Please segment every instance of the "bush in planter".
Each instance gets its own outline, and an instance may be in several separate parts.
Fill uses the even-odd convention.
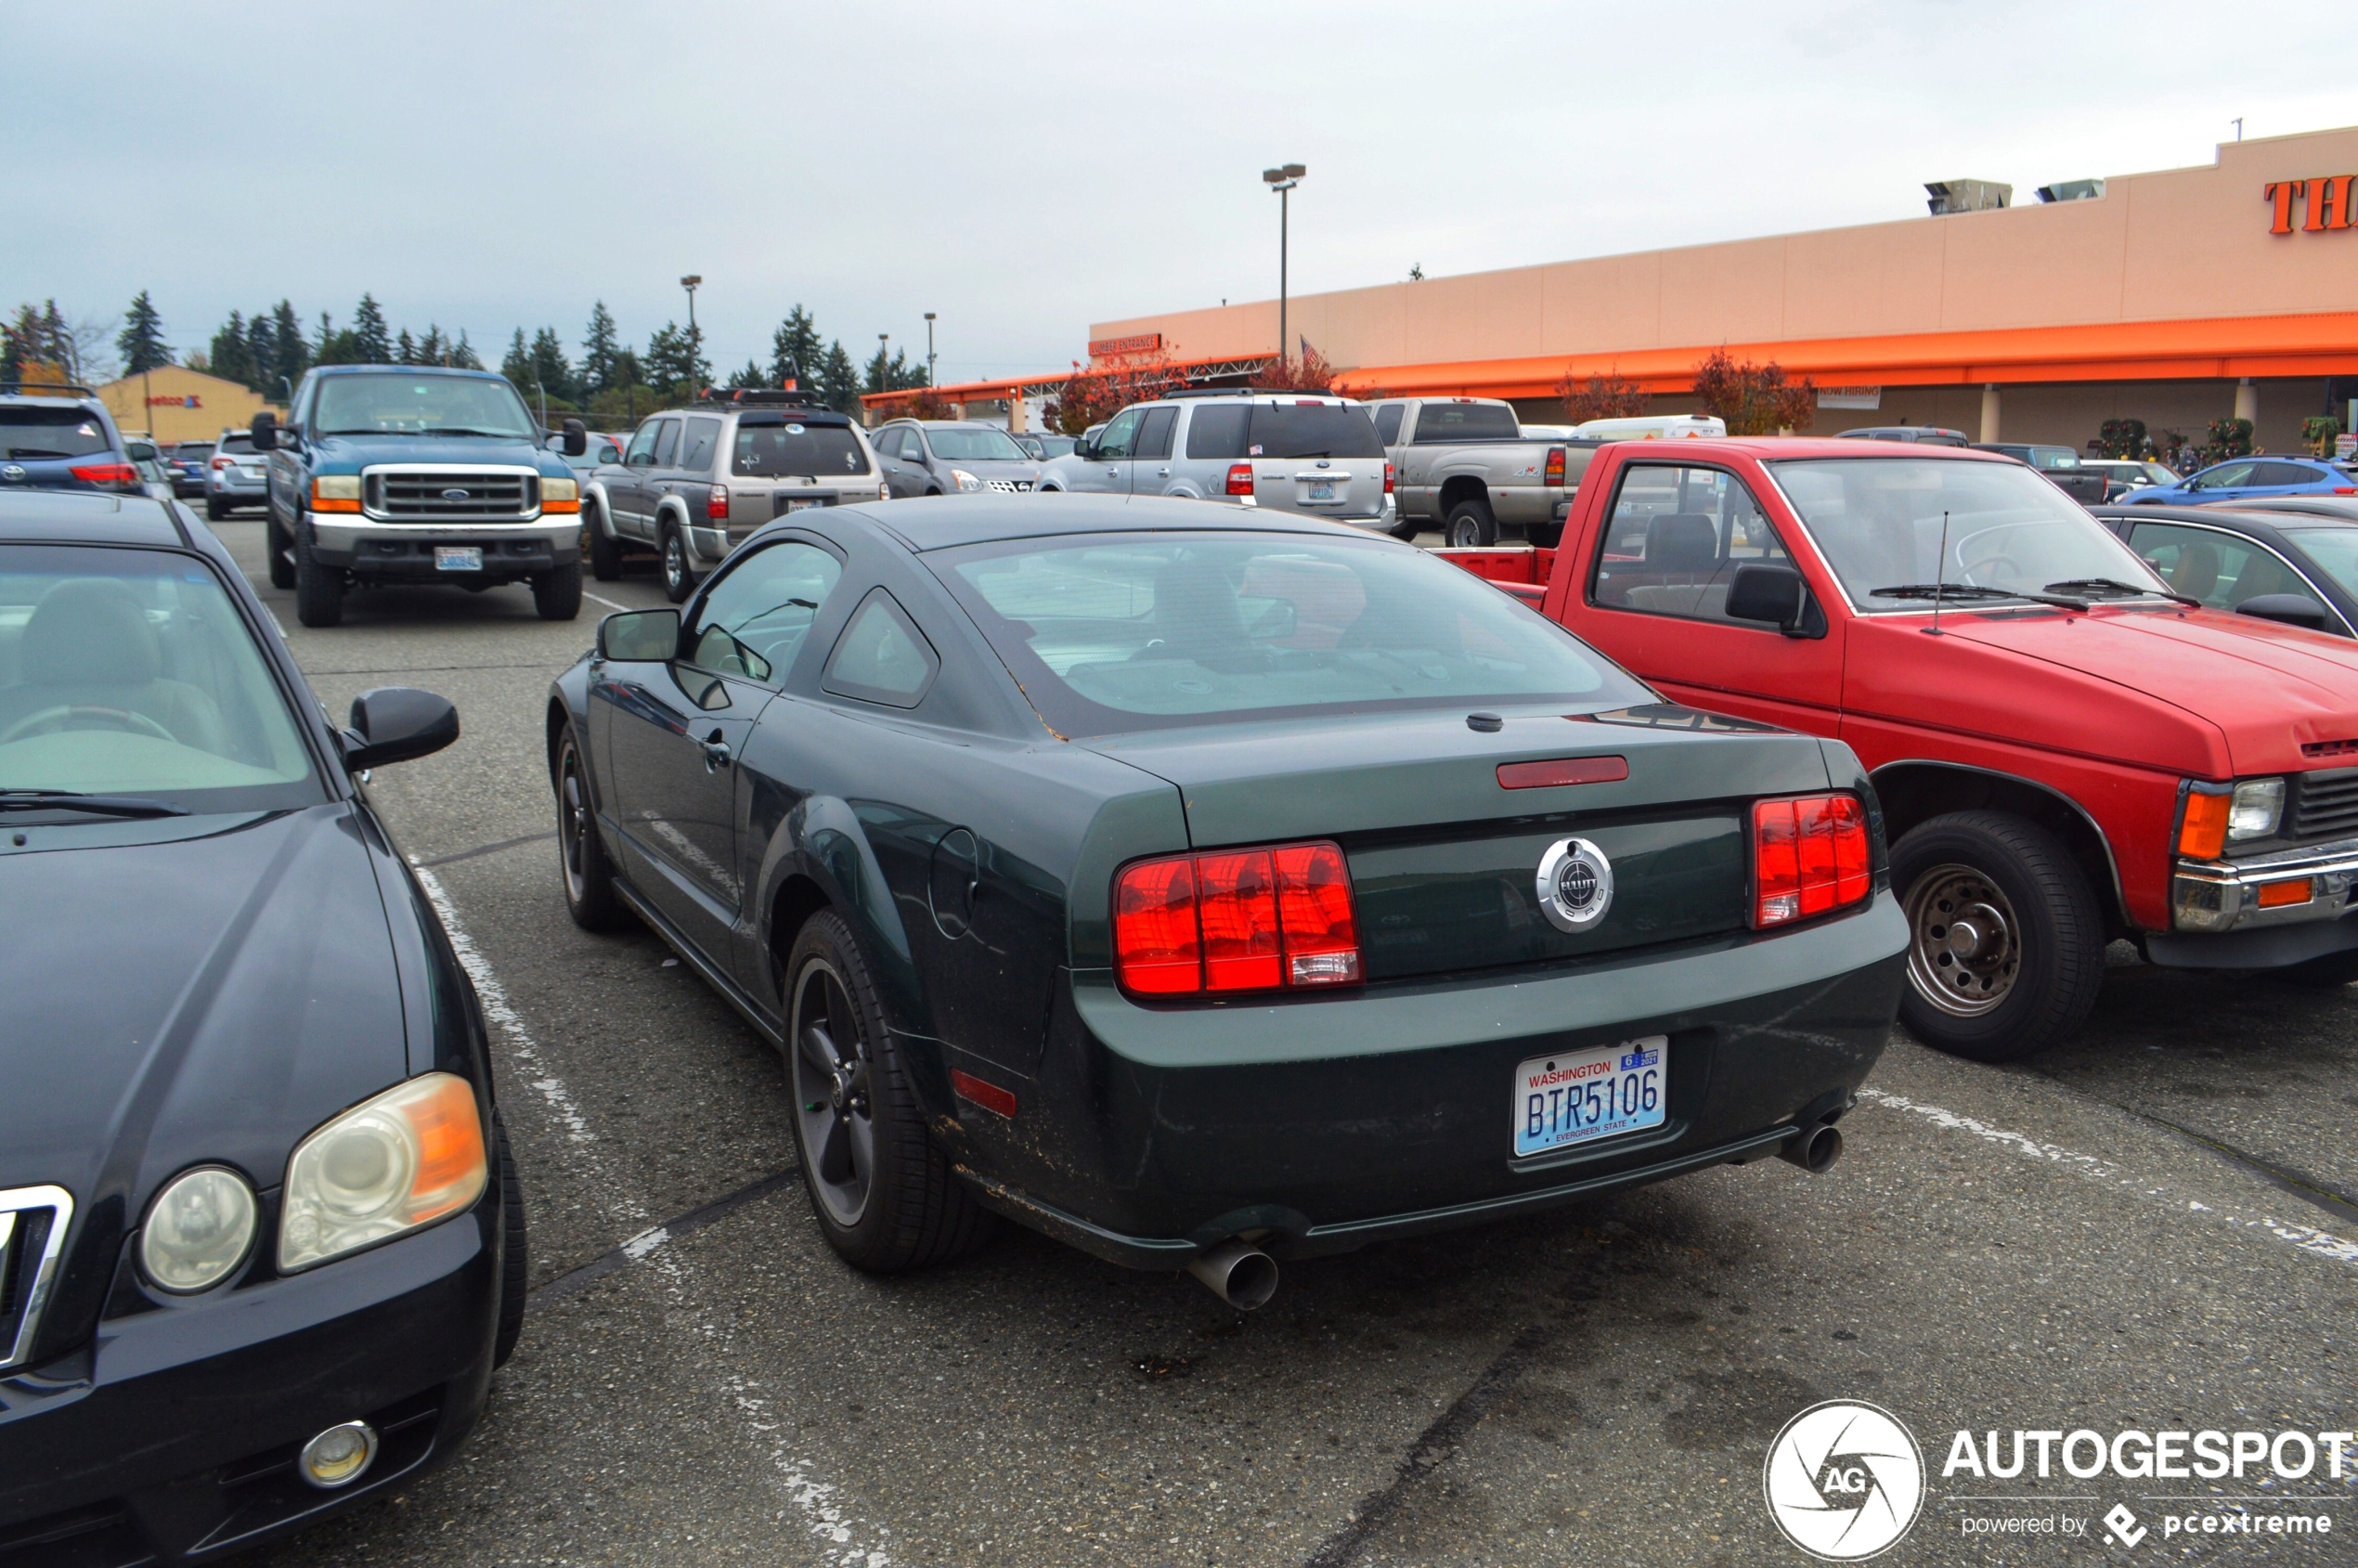
[[[2313,456],[2319,459],[2328,459],[2333,455],[2336,439],[2341,433],[2339,420],[2334,415],[2313,415],[2303,421],[2300,437]]]
[[[2115,460],[2139,460],[2147,456],[2151,446],[2144,421],[2130,418],[2107,420],[2100,426],[2098,444],[2100,453],[2104,458]]]
[[[2225,418],[2210,421],[2203,451],[2204,460],[2207,464],[2253,455],[2253,421],[2238,418]]]

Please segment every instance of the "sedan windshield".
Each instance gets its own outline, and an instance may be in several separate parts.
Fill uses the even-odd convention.
[[[1052,546],[1027,539],[942,552],[944,577],[1048,723],[1063,735],[1079,736],[1268,718],[1548,701],[1591,709],[1653,701],[1644,687],[1554,623],[1458,567],[1416,551],[1373,542],[1280,536],[1210,537],[1106,536]]]
[[[1030,456],[1004,433],[991,428],[961,429],[934,428],[926,433],[936,458],[945,460],[1030,461]]]
[[[2140,558],[2052,483],[2015,463],[1913,458],[1784,460],[1768,466],[1855,606],[1866,614],[1928,608],[1936,586],[1953,587],[1959,599],[2073,592],[2097,582],[2120,585],[2108,592],[2164,592],[2163,586]]]
[[[506,381],[447,375],[364,374],[323,377],[313,419],[315,432],[320,435],[436,433],[537,439],[537,428],[519,396]]]
[[[285,697],[220,579],[199,559],[169,551],[0,545],[0,796],[31,791],[160,799],[187,810],[242,810],[300,806],[323,798]]]

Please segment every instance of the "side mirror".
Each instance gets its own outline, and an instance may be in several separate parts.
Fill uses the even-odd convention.
[[[126,444],[126,455],[135,461],[155,461],[158,457],[157,449],[151,443],[141,441],[134,441]]]
[[[258,452],[266,452],[276,448],[278,426],[275,415],[267,410],[255,413],[251,425],[251,436],[253,448]]]
[[[356,771],[432,754],[454,743],[460,737],[460,719],[451,702],[436,694],[413,688],[389,687],[367,691],[354,700],[350,711],[350,727],[340,737],[343,759],[348,771]]]
[[[568,418],[563,421],[562,448],[563,454],[569,457],[585,455],[588,448],[586,425],[579,419]]]
[[[1738,567],[1730,585],[1724,612],[1731,619],[1768,623],[1789,631],[1798,628],[1806,603],[1806,584],[1798,572],[1791,567],[1769,564],[1746,564]]]
[[[2260,595],[2247,600],[2235,607],[2236,614],[2315,630],[2325,630],[2329,623],[2326,609],[2313,600],[2303,594],[2286,593]]]
[[[1097,461],[1098,449],[1095,441],[1085,438],[1076,440],[1073,455],[1083,461]]]
[[[599,625],[596,649],[602,657],[613,661],[640,663],[670,661],[678,655],[681,631],[681,614],[676,607],[610,614]]]

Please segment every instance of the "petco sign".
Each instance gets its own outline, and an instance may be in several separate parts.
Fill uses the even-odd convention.
[[[165,407],[193,408],[201,408],[201,395],[194,394],[175,395],[150,395],[145,400],[149,408]]]

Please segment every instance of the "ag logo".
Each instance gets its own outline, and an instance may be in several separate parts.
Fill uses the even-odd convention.
[[[1553,927],[1571,934],[1591,929],[1604,918],[1613,898],[1613,877],[1610,862],[1600,849],[1586,839],[1574,837],[1557,841],[1545,852],[1537,869],[1536,890],[1542,912]]]
[[[1915,1521],[1924,1495],[1923,1456],[1911,1433],[1895,1417],[1874,1406],[1854,1401],[1827,1401],[1804,1411],[1786,1424],[1770,1446],[1764,1469],[1764,1492],[1770,1517],[1794,1546],[1824,1562],[1850,1562],[1872,1557],[1900,1541]]]

